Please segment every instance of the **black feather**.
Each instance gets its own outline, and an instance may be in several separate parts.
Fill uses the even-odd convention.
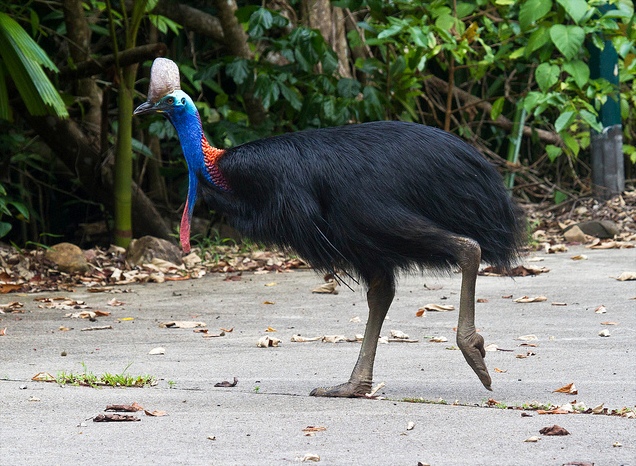
[[[231,188],[231,192],[223,192],[201,176],[200,181],[203,195],[211,208],[228,214],[231,223],[238,231],[254,240],[295,251],[317,269],[323,271],[341,270],[368,283],[379,274],[394,280],[396,272],[425,268],[444,270],[459,263],[452,236],[465,236],[477,241],[481,248],[482,261],[507,269],[515,260],[525,232],[521,211],[510,199],[495,168],[469,145],[449,133],[428,126],[399,122],[374,122],[362,124],[291,133],[249,143],[227,150],[218,163],[221,172]]]

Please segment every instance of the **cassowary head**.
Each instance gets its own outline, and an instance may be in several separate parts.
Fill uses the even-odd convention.
[[[185,252],[190,252],[190,227],[194,206],[196,202],[198,191],[199,175],[211,180],[210,170],[208,166],[210,157],[209,152],[215,150],[208,144],[203,132],[199,114],[192,100],[180,87],[179,69],[173,61],[163,58],[156,58],[152,66],[147,101],[139,106],[134,111],[134,115],[139,115],[153,113],[160,113],[167,117],[177,131],[187,163],[189,175],[189,185],[186,203],[181,222],[180,237],[182,247]]]

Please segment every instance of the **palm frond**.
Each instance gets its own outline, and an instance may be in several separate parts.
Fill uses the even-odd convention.
[[[19,24],[8,15],[0,12],[0,54],[4,63],[6,73],[0,72],[0,118],[10,119],[10,111],[7,100],[6,106],[3,100],[2,90],[4,87],[6,95],[6,74],[10,75],[16,87],[30,114],[35,115],[54,114],[64,118],[69,116],[66,107],[59,93],[48,78],[42,67],[58,72],[57,68],[47,55]]]

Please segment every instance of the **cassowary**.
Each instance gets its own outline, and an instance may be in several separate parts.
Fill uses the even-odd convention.
[[[476,150],[453,135],[434,128],[412,123],[383,121],[291,133],[251,142],[228,149],[218,149],[211,146],[204,135],[199,114],[191,98],[180,89],[179,72],[175,62],[159,57],[152,65],[148,101],[136,108],[135,115],[157,112],[166,116],[177,130],[189,171],[189,189],[181,223],[180,240],[185,253],[190,251],[189,235],[192,213],[199,193],[213,210],[227,215],[232,226],[253,240],[295,251],[318,271],[341,272],[360,279],[367,288],[369,315],[359,356],[348,382],[332,387],[314,389],[311,394],[317,396],[352,397],[370,392],[377,344],[383,322],[395,294],[396,276],[399,272],[430,268],[445,271],[458,266],[462,274],[457,343],[467,361],[487,389],[491,388],[491,380],[484,361],[484,341],[475,328],[475,284],[481,260],[507,269],[516,258],[524,232],[521,211],[510,199],[496,170]]]

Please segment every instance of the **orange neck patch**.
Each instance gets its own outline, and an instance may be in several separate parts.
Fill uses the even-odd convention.
[[[210,145],[205,136],[203,136],[201,143],[202,150],[204,157],[204,163],[208,174],[213,184],[224,191],[229,191],[231,190],[227,181],[221,172],[218,166],[218,163],[221,157],[225,154],[225,150],[216,148]]]

